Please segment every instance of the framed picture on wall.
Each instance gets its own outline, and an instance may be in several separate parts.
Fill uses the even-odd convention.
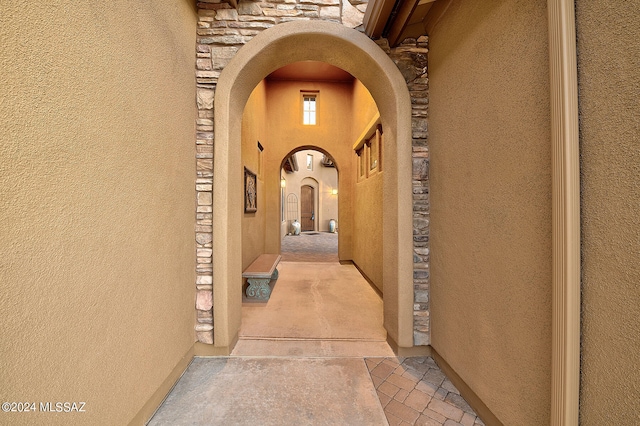
[[[244,199],[245,197],[244,209],[245,213],[251,213],[257,211],[257,183],[256,174],[251,171],[245,167],[244,170]]]

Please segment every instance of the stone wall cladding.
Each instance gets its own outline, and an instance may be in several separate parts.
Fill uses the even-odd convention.
[[[363,16],[367,6],[366,0],[297,0],[261,1],[240,1],[237,8],[219,0],[202,0],[197,3],[199,17],[197,26],[196,71],[198,118],[196,124],[196,153],[197,173],[195,185],[196,193],[196,301],[197,321],[195,327],[198,342],[213,344],[212,277],[212,201],[213,173],[213,102],[217,83],[220,73],[241,47],[262,31],[280,23],[296,20],[325,20],[337,22],[350,28],[361,29]],[[430,343],[429,326],[429,257],[428,238],[429,212],[427,126],[428,84],[426,63],[427,49],[427,37],[408,39],[392,50],[384,39],[377,42],[396,64],[405,78],[411,95],[412,107],[413,157],[414,275],[414,345],[426,345]]]
[[[412,108],[412,164],[413,220],[414,267],[413,272],[414,298],[414,345],[430,345],[430,314],[429,305],[430,299],[429,240],[429,158],[427,121],[428,117],[428,77],[427,70],[428,36],[423,36],[417,39],[410,38],[405,40],[398,46],[390,49],[386,40],[382,39],[376,42],[390,57],[398,67],[406,81],[410,93]]]

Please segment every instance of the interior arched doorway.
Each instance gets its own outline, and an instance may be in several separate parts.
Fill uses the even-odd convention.
[[[340,164],[328,150],[315,145],[305,145],[295,148],[286,154],[280,163],[280,167],[282,179],[281,209],[287,213],[279,225],[280,237],[275,239],[280,244],[271,246],[273,252],[281,252],[282,239],[288,234],[293,233],[292,219],[299,221],[301,232],[309,231],[328,232],[330,228],[329,221],[332,219],[340,223],[340,210],[338,201],[340,182]],[[311,225],[303,223],[304,213],[303,188],[309,188],[313,202],[311,214],[315,216]],[[319,172],[316,167],[310,172],[303,163],[305,154],[319,155],[314,162],[316,166],[325,163],[329,164],[324,170]],[[338,235],[338,247],[347,245],[346,239],[348,233]],[[295,212],[291,207],[286,205],[287,200],[292,195],[296,202]],[[340,260],[350,260],[350,254],[349,250],[343,250],[343,257],[339,258],[339,249],[337,255]],[[350,226],[349,213],[345,214],[343,207],[342,212],[342,218]],[[296,154],[301,154],[304,156],[298,160],[293,159]],[[290,166],[294,161],[300,164],[299,168]]]
[[[378,107],[382,124],[386,130],[386,143],[383,149],[386,166],[383,183],[383,253],[385,294],[383,304],[384,326],[392,343],[404,348],[413,346],[412,214],[411,171],[411,104],[405,81],[396,66],[374,42],[359,32],[331,22],[307,21],[281,24],[264,31],[244,46],[221,73],[216,91],[215,102],[214,190],[213,195],[214,214],[213,229],[213,289],[214,345],[229,350],[234,346],[241,323],[242,267],[241,263],[242,243],[241,235],[236,231],[242,217],[242,183],[243,175],[241,155],[242,112],[252,91],[261,80],[271,72],[290,63],[308,60],[322,61],[338,67],[350,73],[367,87]]]

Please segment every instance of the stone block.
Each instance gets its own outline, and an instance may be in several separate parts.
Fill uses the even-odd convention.
[[[241,34],[246,34],[242,31],[247,29],[256,30],[262,30],[267,29],[273,27],[274,24],[266,22],[233,22],[228,25],[232,28],[238,28],[241,30]]]
[[[413,158],[413,174],[412,178],[418,180],[427,179],[429,170],[429,162],[428,158],[420,157],[418,158]]]
[[[213,165],[213,160],[209,159],[201,159],[197,160],[197,170],[201,170],[212,171]]]
[[[416,279],[425,279],[429,278],[429,271],[427,270],[418,269],[413,271],[413,277]]]
[[[196,149],[196,153],[203,153],[201,154],[208,153],[213,154],[213,147],[211,146],[197,146]]]
[[[203,323],[195,325],[195,330],[197,331],[204,332],[213,330],[213,325],[211,324]]]
[[[214,101],[215,91],[210,89],[206,89],[198,88],[197,91],[197,105],[199,109],[213,109],[213,105]]]
[[[209,258],[212,257],[212,250],[210,249],[197,249],[197,254],[196,252],[197,257],[205,257]],[[211,284],[211,282],[207,283],[210,284]]]
[[[423,218],[414,218],[413,223],[415,229],[421,230],[428,229],[429,225],[429,219]]]
[[[198,205],[212,205],[212,193],[210,192],[198,192],[197,195],[197,201]]]
[[[272,17],[293,17],[302,16],[303,12],[299,10],[291,9],[291,10],[269,9],[264,9],[263,12],[265,16]]]
[[[196,66],[198,70],[211,70],[212,68],[212,64],[210,58],[200,58],[196,60]]]
[[[196,279],[196,284],[212,284],[212,276],[206,275],[198,275]]]
[[[245,1],[241,1],[238,5],[238,14],[241,15],[262,16],[262,7],[257,3]]]
[[[211,331],[207,331],[205,332],[196,332],[196,336],[198,341],[202,343],[209,344],[213,344],[214,340],[213,339],[213,332]]]
[[[249,40],[245,37],[237,34],[233,34],[231,35],[225,35],[206,37],[202,37],[198,39],[199,43],[204,44],[209,44],[232,45],[243,45]]]
[[[221,28],[220,27],[216,27],[205,29],[198,29],[195,33],[199,36],[210,36],[223,35],[227,34],[231,32],[231,33],[235,34],[236,32],[232,30],[228,30],[226,27],[226,23],[225,22],[225,27]]]
[[[428,332],[416,331],[414,331],[414,345],[419,346],[425,346],[430,345],[430,341],[429,334]]]
[[[320,6],[333,6],[331,5],[339,6],[340,4],[340,0],[300,0],[300,3],[305,4],[312,4]]]
[[[196,309],[202,310],[206,311],[212,309],[212,292],[208,291],[197,291],[196,298]]]
[[[197,132],[196,134],[196,138],[199,139],[213,139],[213,133],[211,132]]]
[[[276,19],[271,17],[259,16],[241,16],[243,15],[239,16],[239,21],[244,22],[265,22],[270,23],[275,25],[276,23]],[[273,6],[271,5],[266,4],[262,4],[263,9],[264,8],[273,8]]]
[[[210,310],[207,311],[197,310],[197,321],[200,323],[208,324],[212,324],[213,322],[212,311]]]
[[[342,8],[342,24],[349,28],[355,28],[362,24],[363,20],[364,14],[355,7],[348,1],[343,1]]]
[[[234,9],[218,9],[215,18],[217,21],[224,20],[230,21],[237,20],[238,18],[238,10]]]
[[[429,291],[424,290],[420,290],[418,291],[414,291],[414,299],[416,302],[423,303],[428,303],[429,301]]]
[[[341,17],[340,8],[339,6],[325,6],[327,7],[322,7],[320,10],[320,17],[321,19],[330,20],[337,20],[339,21]]]
[[[212,234],[210,233],[196,233],[196,241],[200,244],[204,245],[212,242]]]

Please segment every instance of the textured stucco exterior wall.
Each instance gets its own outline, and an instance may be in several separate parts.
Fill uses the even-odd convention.
[[[268,134],[266,129],[267,123],[266,112],[268,108],[266,104],[266,86],[263,81],[254,90],[248,101],[243,114],[242,130],[242,153],[243,165],[257,176],[257,212],[243,213],[241,230],[242,234],[242,245],[243,269],[249,266],[257,257],[265,252],[265,213],[268,207],[266,203],[264,180],[265,176],[264,169],[264,164],[261,164],[258,146],[258,141],[264,144],[264,138]]]
[[[340,83],[268,80],[267,85],[267,108],[268,132],[265,138],[265,186],[267,194],[267,215],[265,249],[271,253],[279,253],[281,240],[280,229],[280,167],[285,157],[302,146],[321,148],[334,158],[340,177],[338,184],[340,205],[338,221],[341,227],[339,235],[339,257],[344,260],[351,260],[351,242],[353,214],[352,210],[353,178],[352,180],[350,135],[351,127],[351,83]],[[317,125],[313,126],[303,125],[301,113],[301,91],[318,91]],[[299,168],[304,170],[305,164],[304,159],[300,158]]]
[[[455,0],[430,35],[429,72],[430,85],[429,122],[431,201],[431,276],[432,346],[504,424],[533,425],[547,424],[549,420],[551,353],[551,178],[547,14],[545,2],[515,1],[493,1],[479,2]]]
[[[366,276],[382,292],[383,290],[383,262],[381,262],[383,246],[382,195],[382,172],[376,173],[367,178],[355,183],[354,194],[354,206],[353,261]],[[360,136],[369,129],[367,128],[378,113],[376,104],[366,87],[356,80],[353,87],[353,121],[351,147],[355,144]],[[352,149],[351,156],[353,167],[352,179],[357,182],[358,166],[358,157]]]
[[[194,345],[194,313],[193,206],[195,90],[193,79],[196,10],[189,2],[77,2],[57,0],[45,4],[27,1],[2,2],[0,21],[0,141],[0,241],[0,316],[0,401],[84,401],[86,413],[0,413],[1,424],[128,424]]]
[[[382,204],[381,200],[382,188],[382,171],[360,182],[356,183],[355,198],[354,238],[353,261],[366,276],[377,287],[379,291],[383,292],[383,273],[382,250],[383,246],[382,235]]]
[[[582,313],[580,423],[586,425],[613,424],[638,424],[640,420],[640,368],[640,248],[640,217],[638,211],[640,203],[640,112],[638,100],[640,95],[640,50],[639,43],[640,1],[615,2],[577,0],[576,5],[578,63],[581,167],[582,251]]]

